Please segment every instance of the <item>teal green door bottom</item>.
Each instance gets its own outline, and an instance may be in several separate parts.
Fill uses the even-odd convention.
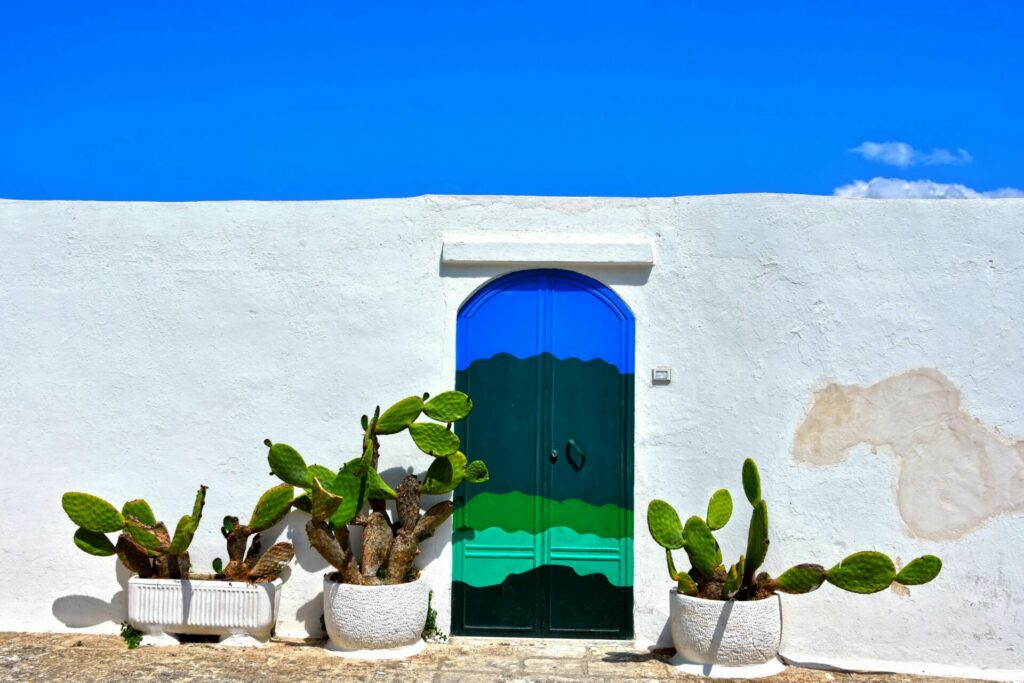
[[[457,635],[616,638],[632,638],[633,574],[632,452],[634,317],[612,290],[591,279],[565,270],[533,270],[510,274],[487,285],[461,308],[458,321],[456,387],[472,396],[475,408],[466,420],[456,425],[466,453],[487,460],[491,475],[488,483],[458,490],[454,526],[452,632]]]

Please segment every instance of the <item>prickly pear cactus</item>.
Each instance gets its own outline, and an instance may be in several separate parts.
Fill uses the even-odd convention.
[[[726,489],[720,489],[711,496],[705,519],[693,515],[683,527],[674,508],[663,500],[653,500],[648,508],[648,526],[653,539],[665,549],[669,574],[681,593],[705,598],[747,600],[766,598],[776,591],[798,594],[816,590],[826,581],[843,590],[863,594],[878,592],[896,583],[906,586],[920,585],[935,579],[941,571],[942,561],[933,555],[919,556],[898,572],[892,560],[881,552],[865,551],[852,554],[828,570],[817,564],[802,564],[792,567],[775,579],[758,570],[764,562],[769,545],[767,504],[762,497],[762,484],[756,463],[748,457],[742,465],[742,482],[745,495],[753,508],[748,533],[746,554],[726,570],[722,565],[721,550],[712,532],[723,527],[728,522],[732,512],[732,498]],[[682,547],[689,557],[692,568],[689,574],[676,571],[671,551]]]
[[[305,491],[290,502],[293,507],[311,513],[306,528],[310,543],[337,571],[338,580],[355,584],[398,583],[410,580],[417,574],[411,564],[419,552],[418,544],[433,535],[435,531],[452,513],[453,502],[443,500],[421,514],[421,495],[445,495],[464,483],[484,483],[490,478],[487,466],[481,460],[471,461],[459,450],[459,438],[451,429],[452,423],[464,419],[472,409],[472,400],[462,392],[448,391],[431,398],[428,393],[401,399],[382,412],[377,406],[372,417],[364,415],[360,422],[363,433],[360,446],[361,456],[346,462],[337,473],[318,465],[308,465],[294,449],[267,441],[270,470],[287,484],[301,487]],[[396,434],[406,430],[418,449],[434,458],[421,481],[414,476],[408,477],[394,490],[378,473],[379,437]],[[349,545],[349,524],[363,527],[364,544],[361,567]],[[397,519],[393,519],[385,503],[392,499],[396,501]]]

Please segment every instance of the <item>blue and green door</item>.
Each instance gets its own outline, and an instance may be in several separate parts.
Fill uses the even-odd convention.
[[[457,387],[473,396],[474,410],[457,428],[467,455],[487,461],[491,476],[487,484],[461,487],[454,519],[453,633],[461,635],[632,638],[633,515],[632,478],[634,316],[612,291],[595,280],[567,271],[546,269],[517,272],[495,280],[471,297],[459,311],[457,333]]]

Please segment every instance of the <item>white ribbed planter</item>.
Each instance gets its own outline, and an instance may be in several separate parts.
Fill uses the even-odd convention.
[[[784,666],[778,656],[782,630],[781,603],[777,594],[768,599],[753,601],[718,601],[685,596],[673,588],[670,592],[670,627],[677,654],[676,665],[688,672],[714,677],[748,678],[772,675],[782,670]]]
[[[131,577],[128,584],[128,622],[146,635],[142,643],[152,645],[168,645],[178,643],[172,634],[205,635],[221,636],[224,645],[259,645],[269,640],[276,622],[282,580],[255,584],[228,581],[151,579]]]
[[[407,657],[422,651],[425,646],[422,635],[427,615],[430,588],[422,578],[410,583],[394,585],[365,586],[337,583],[327,574],[324,579],[324,602],[325,624],[329,639],[328,649],[341,656],[358,659],[387,659]]]

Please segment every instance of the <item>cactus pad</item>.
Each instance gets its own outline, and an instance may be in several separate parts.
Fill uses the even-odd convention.
[[[423,452],[436,457],[449,456],[457,451],[460,444],[459,437],[443,425],[434,423],[417,422],[409,426],[409,433],[417,447]]]
[[[311,492],[307,492],[298,496],[292,501],[292,505],[298,510],[311,514],[312,506]],[[333,482],[334,474],[332,473],[329,481]]]
[[[310,464],[307,468],[311,483],[313,477],[318,478],[323,486],[328,486],[333,480],[337,473],[333,470],[318,464]]]
[[[323,521],[331,517],[342,503],[342,498],[331,493],[323,488],[318,478],[314,478],[311,496],[311,506],[309,511],[313,520],[318,522]]]
[[[700,516],[692,516],[687,521],[683,530],[684,547],[692,565],[702,576],[709,578],[713,576],[716,568],[722,563],[721,552],[719,546],[706,522]]]
[[[207,488],[205,485],[201,485],[196,495],[191,515],[191,519],[194,527],[198,527],[201,517],[203,508],[205,504],[205,499]]]
[[[109,556],[115,554],[115,549],[113,545],[106,535],[83,528],[79,528],[74,535],[74,542],[77,547],[89,554],[96,556]]]
[[[465,393],[453,390],[444,392],[429,400],[423,407],[423,412],[429,417],[440,422],[450,423],[462,420],[468,415],[472,408],[472,400]]]
[[[329,488],[325,486],[328,491],[342,498],[342,502],[330,518],[330,522],[336,527],[349,524],[362,509],[368,498],[369,489],[367,476],[357,476],[356,472],[360,469],[360,459],[354,459],[345,464],[339,471]]]
[[[121,512],[124,517],[133,517],[144,525],[154,526],[158,523],[149,504],[144,499],[136,499],[126,502],[123,506]]]
[[[293,557],[294,551],[291,543],[281,542],[275,544],[264,553],[249,573],[250,581],[272,581],[278,577]]]
[[[826,580],[837,587],[850,592],[867,594],[881,591],[888,587],[896,576],[895,566],[891,559],[882,553],[871,551],[863,551],[852,554],[827,571]]]
[[[294,492],[291,484],[284,483],[271,488],[264,492],[254,507],[248,525],[253,531],[258,532],[266,530],[281,521],[290,510]]]
[[[931,555],[924,555],[913,560],[896,575],[895,582],[908,586],[925,584],[931,581],[940,573],[942,566],[942,562],[938,557]]]
[[[448,457],[439,457],[434,459],[424,476],[420,489],[421,493],[429,495],[442,495],[455,489],[466,476],[466,457],[460,450]]]
[[[650,533],[656,542],[665,549],[677,549],[683,547],[684,543],[682,524],[675,509],[668,503],[659,499],[655,499],[649,504],[647,514],[647,521]]]
[[[761,485],[759,472],[756,464],[752,459],[748,458],[744,462],[742,468],[742,481],[745,494],[751,505],[756,505],[761,499]]]
[[[125,530],[132,539],[140,546],[147,550],[161,553],[169,550],[165,539],[160,536],[157,527],[143,524],[134,518],[128,517],[125,522]]]
[[[696,596],[698,593],[698,587],[692,578],[688,574],[682,573],[677,580],[677,591],[688,596]]]
[[[367,483],[369,488],[368,499],[386,499],[388,500],[395,499],[396,495],[395,491],[382,479],[376,470],[371,467],[367,469]]]
[[[823,566],[815,564],[799,564],[787,570],[776,579],[777,588],[785,593],[798,594],[810,592],[819,588],[826,578],[826,571]]]
[[[310,488],[310,475],[302,456],[293,448],[285,444],[271,444],[269,440],[265,442],[269,447],[268,460],[272,473],[286,483],[302,488]]]
[[[98,497],[90,494],[77,492],[68,492],[62,495],[62,507],[74,523],[85,529],[100,533],[108,533],[121,530],[124,525],[124,517],[113,505]]]
[[[222,559],[218,557],[214,559],[212,563],[212,567],[216,575],[217,574],[223,574],[224,567]]]
[[[183,515],[176,526],[168,551],[171,555],[180,555],[187,551],[191,543],[197,528],[197,522],[189,515]]]
[[[727,573],[726,580],[723,586],[723,599],[731,599],[741,588],[743,576],[743,569],[739,563],[731,566]]]
[[[419,396],[411,396],[397,402],[381,414],[376,424],[374,433],[384,435],[398,433],[411,425],[419,416],[424,407],[423,399]],[[369,422],[365,429],[369,430]]]
[[[712,495],[709,501],[707,510],[706,521],[710,529],[714,531],[723,528],[728,522],[731,517],[733,509],[733,504],[731,496],[728,490],[724,489],[720,489]]]
[[[465,479],[468,483],[476,484],[486,483],[489,479],[489,471],[485,463],[481,460],[477,460],[467,464]]]
[[[745,554],[746,560],[746,571],[744,579],[744,585],[750,586],[757,570],[763,563],[767,552],[769,543],[768,534],[768,514],[766,501],[760,499],[754,506],[748,531],[747,550]],[[746,462],[754,462],[750,460]]]

